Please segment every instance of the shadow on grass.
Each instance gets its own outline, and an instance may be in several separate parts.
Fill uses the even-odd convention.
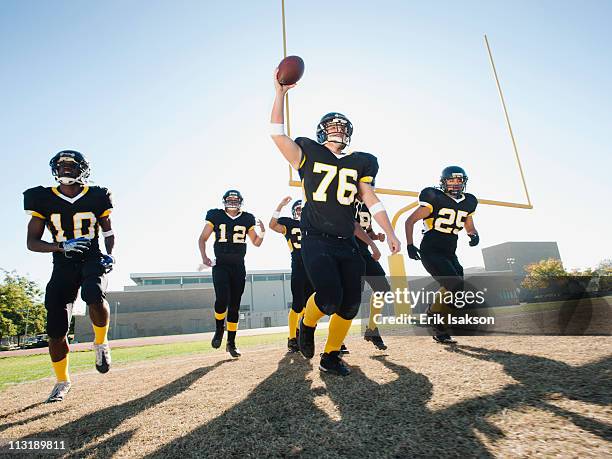
[[[605,439],[610,439],[610,426],[549,404],[545,399],[548,394],[560,393],[569,398],[600,405],[609,403],[611,394],[609,376],[610,358],[576,368],[557,361],[526,355],[500,352],[464,346],[456,350],[471,357],[500,362],[513,377],[522,382],[507,386],[495,393],[468,399],[441,410],[432,410],[426,405],[432,396],[432,386],[427,377],[395,363],[385,356],[372,357],[394,373],[396,379],[380,384],[368,378],[359,367],[352,366],[353,373],[345,378],[322,374],[325,386],[312,389],[306,375],[313,367],[299,356],[286,355],[279,363],[277,370],[260,384],[247,398],[213,420],[162,447],[148,457],[152,458],[209,456],[214,457],[284,457],[293,456],[316,457],[438,457],[450,456],[492,457],[493,455],[477,436],[477,431],[494,442],[504,438],[504,433],[486,419],[504,410],[532,406],[564,417],[579,427]],[[333,412],[331,416],[319,407],[322,403]]]
[[[114,440],[109,439],[99,444],[95,444],[99,438],[112,432],[126,420],[135,416],[144,411],[162,403],[171,398],[187,390],[202,377],[228,360],[224,360],[209,366],[196,369],[142,397],[117,405],[110,406],[104,409],[90,413],[80,418],[48,431],[35,434],[37,439],[49,438],[58,439],[65,439],[70,452],[66,457],[82,457],[89,454],[94,454],[101,457],[108,457],[121,448],[133,435],[134,431],[114,435]],[[26,436],[20,440],[27,440]]]

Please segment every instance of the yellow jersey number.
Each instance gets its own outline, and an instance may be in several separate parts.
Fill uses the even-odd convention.
[[[358,177],[358,173],[356,169],[343,168],[339,170],[337,166],[327,164],[323,163],[315,162],[313,168],[313,172],[324,175],[316,190],[313,194],[313,201],[326,202],[328,197],[327,191],[335,176],[338,175],[338,184],[336,196],[338,202],[343,205],[351,205],[358,190],[356,184]],[[349,177],[353,179],[353,182],[349,181]]]

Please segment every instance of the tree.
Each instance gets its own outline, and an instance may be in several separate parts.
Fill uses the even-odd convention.
[[[19,345],[22,336],[26,334],[35,334],[43,332],[45,328],[46,315],[46,311],[42,302],[42,291],[36,282],[30,280],[26,277],[13,272],[4,271],[4,278],[0,284],[0,339],[7,336],[17,336]]]
[[[550,288],[554,280],[558,279],[563,276],[567,276],[567,273],[563,267],[561,260],[550,258],[534,263],[530,264],[524,267],[526,275],[522,283],[522,287],[532,290],[538,290]]]

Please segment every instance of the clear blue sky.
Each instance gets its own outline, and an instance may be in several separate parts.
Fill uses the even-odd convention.
[[[30,274],[43,284],[52,269],[49,256],[27,252],[21,192],[32,186],[53,184],[47,162],[58,149],[71,148],[85,152],[93,166],[93,180],[114,191],[118,265],[110,280],[113,290],[129,283],[129,272],[192,271],[200,261],[196,242],[206,209],[218,206],[223,192],[232,186],[243,191],[247,209],[267,221],[278,201],[289,193],[286,166],[266,134],[273,95],[272,72],[281,57],[280,1],[205,2],[135,1],[80,2],[3,1],[0,19],[0,84],[2,91],[0,118],[2,217],[0,267]],[[346,113],[356,125],[353,147],[378,154],[381,165],[380,186],[416,190],[435,183],[442,167],[450,163],[462,164],[470,174],[469,190],[482,198],[523,201],[519,178],[482,39],[483,32],[489,36],[509,108],[535,209],[531,211],[481,206],[476,219],[483,247],[510,240],[557,240],[566,267],[589,267],[610,255],[610,146],[612,94],[612,3],[605,1],[425,2],[287,1],[289,52],[304,57],[307,74],[291,94],[293,135],[313,135],[317,119],[331,109]],[[261,248],[248,248],[247,263],[249,269],[289,267],[289,257],[283,237],[269,231]],[[465,267],[482,265],[481,250],[469,248],[465,236],[460,239],[459,255]],[[385,204],[392,212],[407,203],[404,199],[384,197]],[[408,273],[422,273],[419,263],[408,261]]]

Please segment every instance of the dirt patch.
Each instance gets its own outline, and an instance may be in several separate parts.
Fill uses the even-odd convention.
[[[225,352],[151,361],[114,369],[105,376],[92,372],[75,376],[73,390],[63,404],[41,405],[54,383],[50,379],[14,386],[0,394],[0,437],[5,439],[52,438],[65,440],[70,448],[65,457],[124,456],[183,457],[239,455],[249,457],[280,456],[327,457],[358,456],[406,457],[411,456],[481,457],[494,456],[528,457],[533,455],[599,457],[612,454],[612,340],[608,337],[460,337],[460,345],[453,348],[436,345],[427,337],[388,337],[389,350],[380,353],[357,336],[346,341],[352,353],[346,358],[354,373],[345,379],[319,373],[317,357],[310,362],[296,355],[286,355],[283,346],[266,346],[246,351],[240,361],[227,361]]]

